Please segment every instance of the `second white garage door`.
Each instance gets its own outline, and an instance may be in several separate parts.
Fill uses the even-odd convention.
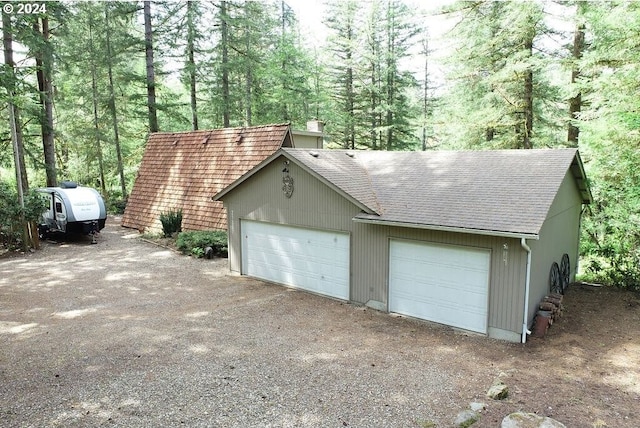
[[[486,333],[487,329],[487,317],[490,259],[490,250],[432,244],[414,241],[390,240],[389,311],[436,322],[472,331]]]
[[[242,236],[242,273],[254,277],[346,300],[349,300],[349,234],[309,229],[256,221],[242,220],[241,224]]]

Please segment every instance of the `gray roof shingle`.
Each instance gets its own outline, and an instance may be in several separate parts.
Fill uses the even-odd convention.
[[[360,202],[364,212],[355,218],[364,221],[386,222],[433,228],[463,229],[478,233],[495,232],[519,235],[537,235],[543,223],[567,171],[571,168],[578,181],[582,180],[583,201],[588,203],[590,195],[584,179],[584,172],[576,149],[401,152],[332,150],[317,150],[313,156],[309,150],[284,148],[282,152],[352,199]]]

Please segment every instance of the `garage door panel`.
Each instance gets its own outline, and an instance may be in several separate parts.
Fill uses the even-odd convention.
[[[242,221],[243,240],[242,245],[243,273],[259,278],[347,300],[349,296],[349,234],[300,228],[262,222]]]
[[[490,252],[486,250],[431,244],[419,242],[392,240],[390,244],[389,307],[390,311],[478,332],[486,333]]]

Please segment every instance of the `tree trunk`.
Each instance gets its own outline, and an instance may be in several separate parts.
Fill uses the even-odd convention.
[[[15,65],[13,57],[13,39],[11,17],[8,13],[2,13],[3,41],[5,63],[9,76],[5,81],[5,85],[9,97],[10,127],[13,131],[12,139],[14,140],[16,169],[16,178],[25,192],[29,187],[24,154],[24,148],[20,115],[20,109],[15,105],[13,97],[16,95],[15,86]]]
[[[525,73],[524,84],[524,104],[525,126],[523,138],[523,149],[532,149],[532,144],[531,139],[533,127],[533,71],[531,66],[529,66]],[[533,55],[533,37],[529,37],[525,42],[525,48],[530,59]]]
[[[376,69],[377,71],[376,61],[372,59],[371,64],[371,92],[370,101],[371,119],[370,117],[371,124],[371,128],[370,133],[371,137],[371,147],[374,151],[378,149],[377,139],[378,135],[377,133],[378,125],[377,106],[378,108],[378,97],[376,92],[377,84],[377,76]],[[374,49],[374,54],[376,53]]]
[[[286,69],[287,63],[286,59],[285,50],[286,42],[285,44],[286,24],[286,12],[285,8],[286,4],[284,0],[281,0],[281,50],[282,54],[281,61],[281,88],[282,94],[286,96],[287,92],[286,75],[287,77]],[[288,122],[289,120],[289,115],[287,105],[288,103],[284,102],[285,98],[281,101],[282,105],[282,117],[283,121]]]
[[[229,78],[228,43],[227,9],[227,2],[223,0],[220,5],[220,18],[222,53],[222,92],[223,114],[223,127],[230,127],[230,99]]]
[[[245,77],[245,126],[249,127],[252,126],[252,98],[253,76],[252,70],[249,65],[246,70]]]
[[[159,131],[156,105],[155,82],[155,76],[153,48],[153,35],[151,19],[151,10],[150,1],[144,1],[144,16],[145,38],[146,68],[147,98],[149,122],[149,129],[151,133]]]
[[[194,131],[198,130],[197,99],[196,80],[196,67],[194,58],[195,32],[193,14],[194,16],[194,6],[192,2],[188,0],[187,5],[187,70],[189,75],[190,89],[190,99],[192,118],[192,128]]]
[[[387,60],[386,81],[387,91],[385,127],[386,127],[386,150],[392,150],[393,146],[393,122],[394,120],[392,106],[394,105],[395,91],[395,68],[394,47],[395,49],[394,32],[395,26],[392,6],[392,2],[389,2],[387,12]]]
[[[249,24],[250,20],[249,5],[245,2],[244,7],[245,16],[244,17],[244,25],[248,28],[245,28],[245,52],[246,57],[245,70],[244,108],[245,112],[245,126],[252,126],[252,118],[253,110],[252,112],[253,92],[252,90],[253,86],[253,73],[251,59],[249,52],[251,52],[251,42]]]
[[[423,96],[423,113],[422,136],[422,150],[426,152],[427,146],[427,134],[428,112],[428,81],[429,73],[428,75],[429,53],[428,33],[425,29],[425,33],[423,43],[423,53],[425,58],[424,67],[424,73]]]
[[[46,172],[46,182],[47,186],[57,186],[57,180],[55,146],[54,137],[52,96],[53,94],[51,80],[52,66],[53,64],[51,48],[49,41],[48,17],[36,18],[33,25],[35,33],[42,37],[42,47],[37,49],[35,54],[36,70],[39,92],[39,99],[42,110],[40,119]],[[41,20],[42,26],[39,25]]]
[[[97,82],[97,73],[95,61],[94,62],[95,55],[93,43],[93,25],[92,14],[89,17],[89,39],[91,54],[91,63],[92,93],[94,129],[96,142],[96,153],[98,162],[100,182],[100,188],[103,195],[106,195],[106,187],[101,139],[101,134],[99,126],[99,121],[98,106],[99,98]]]
[[[582,57],[585,41],[585,24],[580,22],[576,25],[576,29],[574,34],[573,49],[572,51],[574,62],[571,75],[571,83],[575,84],[580,76],[580,71],[578,62]],[[578,119],[582,104],[581,93],[579,92],[569,100],[570,121],[568,127],[568,142],[577,148],[579,139],[579,129],[572,121]],[[582,5],[579,1],[577,14],[579,20],[581,19]]]
[[[110,38],[109,17],[109,7],[108,3],[105,3],[105,11],[106,39],[107,60],[108,72],[109,101],[108,106],[111,113],[117,159],[117,167],[120,179],[121,189],[123,198],[127,198],[126,183],[123,170],[123,165],[121,149],[119,137],[119,131],[114,89],[112,63],[112,51]]]
[[[355,149],[355,136],[354,113],[354,103],[353,80],[353,69],[350,64],[347,69],[346,88],[347,95],[346,99],[347,121],[347,148]],[[347,54],[347,61],[350,62],[353,54],[349,51]]]

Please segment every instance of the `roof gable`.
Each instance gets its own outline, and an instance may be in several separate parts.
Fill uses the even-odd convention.
[[[159,215],[173,209],[181,209],[183,213],[183,230],[226,229],[226,217],[221,203],[211,201],[210,195],[221,190],[282,147],[292,147],[292,140],[288,124],[170,133],[163,132],[151,134],[147,142],[136,180],[128,200],[122,222],[124,226],[140,229],[160,229]]]

